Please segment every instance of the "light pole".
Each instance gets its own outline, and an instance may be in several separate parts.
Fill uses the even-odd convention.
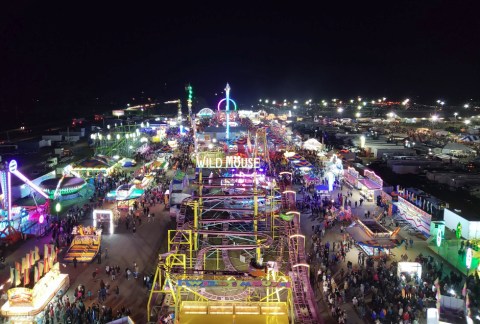
[[[435,123],[438,119],[438,115],[434,114],[436,115],[431,116],[432,124],[432,129],[435,129]]]
[[[57,218],[58,220],[58,214],[60,213],[61,209],[61,205],[58,201],[55,206],[55,209]]]

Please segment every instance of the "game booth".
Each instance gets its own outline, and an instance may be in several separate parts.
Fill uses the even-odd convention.
[[[431,223],[432,215],[422,209],[421,206],[417,206],[413,203],[409,201],[405,195],[399,192],[397,199],[396,206],[401,217],[406,221],[412,226],[422,233],[426,238],[430,237],[430,227]]]
[[[19,262],[15,262],[15,267],[10,268],[10,280],[8,281],[12,286],[7,292],[7,300],[0,310],[1,315],[7,319],[9,323],[38,323],[42,322],[43,314],[44,309],[53,298],[57,296],[62,296],[67,290],[70,284],[69,279],[69,275],[61,273],[54,245],[44,244],[44,251],[43,260],[40,260],[39,248],[37,247],[31,251]]]
[[[390,254],[390,250],[400,245],[403,239],[398,234],[400,228],[391,231],[386,228],[373,219],[363,219],[365,220],[355,219],[354,221],[346,230],[356,242],[358,247],[367,255],[373,257],[388,257]]]
[[[73,228],[72,233],[74,236],[72,242],[63,259],[66,262],[73,262],[73,259],[76,258],[78,262],[82,262],[87,263],[93,261],[100,249],[101,243],[101,238],[102,230],[97,228],[93,226],[86,226],[78,225]]]
[[[422,266],[420,263],[416,262],[398,262],[397,272],[397,276],[405,282],[409,282],[414,278],[422,278]]]
[[[359,173],[356,169],[352,167],[348,167],[348,168],[344,170],[344,179],[346,184],[351,188],[358,189],[360,188],[359,181]]]
[[[369,201],[374,201],[375,197],[379,194],[383,187],[383,180],[372,171],[366,169],[364,173],[364,178],[359,180],[360,186],[360,193],[363,197]]]

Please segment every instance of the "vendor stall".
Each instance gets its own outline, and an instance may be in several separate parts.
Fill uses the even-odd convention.
[[[42,317],[43,311],[49,302],[58,294],[64,295],[69,286],[69,275],[60,273],[59,263],[55,263],[51,269],[43,277],[38,280],[32,289],[23,287],[12,288],[7,291],[8,299],[1,309],[1,315],[7,318],[9,323],[39,323],[39,317]]]
[[[424,236],[429,237],[430,235],[430,225],[432,217],[430,214],[415,205],[403,197],[399,195],[396,204],[399,213],[402,218],[415,228],[419,230]]]
[[[397,276],[403,280],[404,281],[408,282],[414,277],[418,278],[422,278],[422,266],[420,263],[416,262],[399,262],[398,265],[397,272]]]
[[[398,230],[390,231],[374,220],[363,220],[361,221],[357,219],[345,230],[349,233],[356,242],[359,248],[368,256],[376,257],[389,256],[391,249],[401,245],[402,239],[398,234]]]
[[[359,184],[359,172],[352,167],[348,167],[348,168],[344,170],[344,177],[346,185],[352,188],[359,189],[360,185]]]
[[[368,170],[365,170],[364,177],[363,179],[359,180],[360,186],[360,193],[363,197],[369,201],[373,201],[377,195],[383,187],[383,180],[372,171]]]

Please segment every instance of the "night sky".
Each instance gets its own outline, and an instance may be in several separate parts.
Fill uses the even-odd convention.
[[[213,104],[216,92],[220,92],[227,81],[231,84],[233,97],[246,104],[261,98],[350,98],[358,95],[399,99],[410,97],[429,104],[440,97],[450,103],[478,97],[480,86],[480,21],[476,1],[421,1],[342,2],[326,5],[319,2],[314,6],[300,6],[300,0],[287,5],[232,2],[207,6],[198,0],[195,5],[182,1],[176,9],[171,4],[154,7],[139,6],[135,1],[126,6],[113,3],[106,5],[64,2],[60,5],[13,1],[0,9],[0,109],[18,115],[69,110],[80,113],[96,104],[124,105],[135,97],[173,99],[184,94],[184,85],[191,81],[196,95]]]

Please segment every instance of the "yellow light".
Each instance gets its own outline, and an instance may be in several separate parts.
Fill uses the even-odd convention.
[[[294,235],[290,235],[289,238],[299,237],[303,237],[301,238],[305,239],[305,236],[301,234],[292,234]]]
[[[301,267],[306,267],[310,268],[310,265],[302,263],[298,263],[300,264],[296,264],[292,266],[292,268]]]

